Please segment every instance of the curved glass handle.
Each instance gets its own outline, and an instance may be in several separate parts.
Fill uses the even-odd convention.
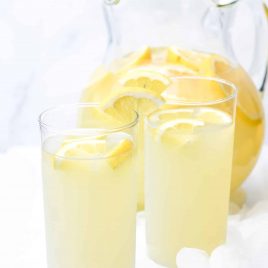
[[[252,1],[245,1],[249,6],[252,13],[255,24],[255,40],[254,44],[252,61],[248,70],[249,73],[258,88],[263,92],[265,84],[267,69],[267,20],[265,12],[262,1],[250,0]]]
[[[231,40],[233,39],[233,33],[232,31],[235,19],[238,13],[241,9],[240,3],[245,6],[246,6],[251,15],[254,24],[253,27],[254,37],[252,51],[252,56],[246,70],[254,82],[258,89],[263,90],[265,82],[266,77],[268,48],[267,43],[267,20],[265,12],[263,5],[262,0],[245,0],[243,1],[235,1],[230,4],[224,6],[218,4],[218,7],[220,7],[222,22],[224,41],[227,47],[229,53],[236,58],[235,47]],[[247,40],[241,40],[241,42],[247,42]]]
[[[266,3],[263,4],[265,12],[267,18],[268,20],[268,5],[266,5]]]

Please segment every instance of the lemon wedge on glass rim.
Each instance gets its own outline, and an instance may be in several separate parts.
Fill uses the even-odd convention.
[[[130,117],[133,113],[135,111],[142,115],[148,114],[163,103],[163,99],[156,93],[154,91],[143,88],[137,87],[121,87],[116,91],[111,94],[102,104],[102,109],[107,113],[115,118],[119,119],[122,122],[129,122]]]

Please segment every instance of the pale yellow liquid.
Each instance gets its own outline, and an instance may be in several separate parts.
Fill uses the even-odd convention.
[[[252,81],[247,74],[239,65],[235,65],[231,63],[225,58],[215,54],[207,54],[193,51],[189,61],[182,61],[174,56],[170,57],[169,48],[148,48],[142,56],[134,61],[133,58],[134,52],[116,60],[105,68],[99,68],[93,78],[94,82],[84,91],[81,100],[84,102],[91,101],[102,102],[105,96],[109,96],[109,94],[118,88],[120,79],[124,78],[130,72],[136,70],[147,70],[160,73],[169,77],[186,75],[211,76],[223,78],[232,82],[238,87],[238,102],[236,118],[236,124],[234,156],[232,179],[231,187],[232,195],[236,196],[235,192],[250,173],[255,165],[260,151],[264,136],[264,114],[259,94]],[[138,181],[138,208],[143,210],[144,200],[143,156],[141,152],[139,155],[140,163]],[[201,57],[205,55],[210,57],[211,62],[198,65]],[[141,132],[139,145],[142,152],[143,140],[143,134]],[[137,86],[142,82],[142,78],[140,81],[133,81],[129,84]],[[186,50],[186,55],[190,53]]]
[[[156,262],[170,268],[176,267],[176,255],[181,248],[188,247],[203,249],[209,253],[216,247],[225,242],[231,175],[234,129],[233,124],[207,124],[190,134],[180,133],[178,132],[174,138],[156,139],[157,123],[152,128],[150,122],[145,125],[145,191],[146,231],[149,256]]]
[[[133,158],[128,156],[117,168],[112,168],[108,163],[106,158],[93,159],[89,160],[61,158],[56,157],[54,153],[59,149],[60,137],[54,137],[47,140],[43,147],[43,163],[44,197],[46,220],[48,268],[133,268],[135,264],[135,240],[136,182],[134,176]],[[113,157],[121,157],[120,154]]]

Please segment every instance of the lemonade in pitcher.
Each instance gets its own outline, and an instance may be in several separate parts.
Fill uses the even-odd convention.
[[[236,120],[235,143],[233,168],[231,189],[233,194],[251,171],[255,164],[263,141],[264,133],[264,129],[263,112],[260,97],[252,81],[244,70],[238,65],[217,54],[203,52],[183,49],[176,47],[146,47],[135,52],[126,55],[113,61],[107,66],[97,69],[89,85],[84,91],[81,98],[83,102],[93,101],[101,103],[103,110],[108,114],[120,121],[125,121],[128,117],[128,112],[132,109],[136,110],[142,116],[139,124],[139,151],[138,155],[139,159],[138,192],[138,208],[143,209],[144,201],[143,132],[143,117],[152,111],[157,107],[167,104],[177,97],[164,93],[172,83],[172,77],[181,76],[206,76],[223,78],[234,83],[238,89],[238,99]],[[210,93],[212,97],[215,93],[212,89]],[[189,88],[189,97],[193,94]]]

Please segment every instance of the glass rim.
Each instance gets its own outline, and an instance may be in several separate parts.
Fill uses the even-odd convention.
[[[227,96],[223,98],[215,98],[215,100],[203,101],[182,100],[174,98],[168,98],[168,96],[164,97],[167,104],[172,104],[176,105],[180,104],[186,106],[197,106],[210,105],[214,105],[226,102],[236,98],[238,92],[238,88],[235,85],[235,84],[227,80],[220,78],[215,77],[197,76],[171,76],[171,80],[173,80],[177,81],[182,80],[209,81],[217,82],[226,86],[227,86],[232,89],[232,92]]]
[[[52,106],[46,109],[42,112],[40,114],[38,118],[38,122],[40,127],[52,131],[57,132],[74,131],[79,129],[81,130],[82,129],[86,130],[87,129],[91,129],[91,127],[76,127],[69,130],[66,127],[66,130],[61,130],[60,127],[56,127],[55,125],[46,123],[44,121],[45,116],[51,113],[51,112],[55,112],[62,109],[70,107],[75,107],[96,108],[100,107],[100,103],[94,102],[78,102],[76,103],[71,103],[63,104]],[[104,134],[108,134],[122,131],[128,129],[129,129],[137,125],[139,119],[139,115],[137,111],[133,110],[134,115],[134,119],[130,121],[131,122],[124,124],[123,122],[120,126],[112,128],[94,128],[97,129],[99,133]]]

